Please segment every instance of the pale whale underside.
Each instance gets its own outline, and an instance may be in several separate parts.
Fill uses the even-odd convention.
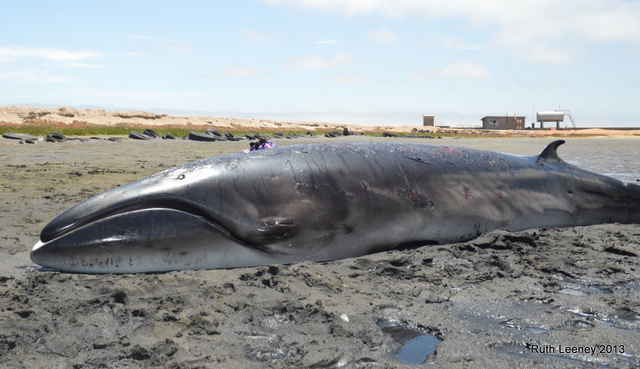
[[[340,259],[410,245],[440,244],[469,240],[487,231],[503,228],[515,231],[539,227],[563,227],[615,222],[640,223],[640,186],[582,170],[561,160],[555,150],[565,141],[554,141],[538,155],[525,157],[460,147],[404,143],[342,143],[290,146],[202,160],[171,168],[141,180],[115,188],[86,200],[65,211],[45,226],[30,256],[35,263],[61,271],[91,273],[156,272],[185,269],[225,268]]]

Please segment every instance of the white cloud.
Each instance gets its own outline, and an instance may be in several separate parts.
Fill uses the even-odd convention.
[[[526,48],[514,48],[513,52],[526,61],[534,63],[542,63],[563,66],[570,65],[579,57],[585,57],[584,52],[583,52],[575,48],[564,47],[566,48],[555,48],[540,44],[538,45],[531,45]]]
[[[394,32],[383,26],[374,30],[370,31],[369,36],[372,40],[382,45],[387,46],[393,46],[397,45],[398,41],[398,37]]]
[[[149,100],[154,102],[160,100],[192,99],[206,97],[206,94],[199,92],[190,92],[186,93],[157,91],[139,91],[117,90],[101,90],[81,89],[83,90],[71,91],[67,91],[68,96],[95,97],[120,97],[130,99],[138,99]]]
[[[522,48],[543,46],[559,48],[558,44],[577,41],[590,43],[597,42],[632,42],[640,45],[640,2],[623,0],[523,0],[519,1],[501,0],[487,0],[483,1],[471,0],[331,0],[262,0],[268,3],[277,4],[292,5],[326,11],[332,11],[352,15],[375,13],[396,18],[408,14],[421,14],[428,19],[456,19],[461,18],[475,27],[488,29],[493,32],[491,39],[492,45],[509,50],[514,47]],[[534,59],[530,61],[558,63],[558,60]]]
[[[173,52],[186,53],[191,53],[196,51],[197,49],[194,45],[189,42],[181,40],[166,39],[158,37],[137,35],[129,35],[123,37],[131,40],[137,40],[136,44],[140,47],[140,45],[146,45],[148,49],[148,45],[157,44],[161,44],[165,49]],[[147,57],[135,52],[130,52],[132,53],[127,53],[127,56],[140,57]]]
[[[253,77],[263,75],[268,73],[268,70],[249,66],[243,66],[237,65],[239,66],[232,66],[225,69],[218,73],[218,75],[232,77]]]
[[[587,11],[577,11],[575,15],[569,19],[567,28],[576,34],[580,34],[587,40],[604,42],[613,41],[640,41],[640,4],[636,1],[597,1],[592,4],[587,4]],[[595,4],[600,4],[603,6],[599,7]]]
[[[316,55],[312,55],[301,58],[294,61],[294,63],[298,68],[303,69],[323,69],[341,65],[355,61],[353,57],[347,53],[339,52],[330,57],[324,57]]]
[[[6,61],[15,60],[26,57],[40,58],[57,61],[74,61],[78,60],[99,58],[104,56],[104,54],[100,52],[84,51],[69,51],[52,48],[40,48],[8,47],[0,48],[0,61]]]
[[[337,11],[352,15],[375,12],[379,12],[386,15],[397,16],[404,14],[406,12],[405,3],[420,3],[420,1],[410,0],[405,1],[391,0],[262,0],[267,3],[278,4],[291,4],[303,7],[313,8],[322,10]]]
[[[458,50],[477,50],[482,49],[482,45],[472,45],[470,46],[465,44],[460,38],[456,37],[448,37],[444,39],[443,38],[443,43],[446,48]]]
[[[140,58],[151,58],[150,56],[135,52],[128,52],[124,55],[131,57]]]
[[[361,84],[365,82],[365,80],[364,76],[360,75],[339,75],[332,77],[329,81],[330,83],[339,84]]]
[[[257,42],[266,44],[270,44],[274,43],[278,41],[278,38],[273,37],[265,35],[265,34],[247,29],[243,29],[242,32],[249,40]]]
[[[67,76],[51,75],[47,71],[33,70],[28,70],[26,71],[17,71],[4,73],[0,74],[0,79],[11,79],[24,80],[36,82],[51,82],[55,83],[60,82],[75,82],[76,80]]]
[[[409,79],[410,82],[415,82],[413,83],[421,82],[425,80],[429,79],[429,73],[425,73],[418,71],[413,71]]]
[[[175,40],[167,40],[163,42],[166,49],[171,51],[183,53],[191,53],[197,50],[196,49],[192,44],[191,44],[185,41]]]
[[[544,86],[548,88],[551,88],[559,86],[566,86],[568,83],[564,80],[560,78],[556,77],[546,77],[541,79],[540,78],[538,85],[540,85]]]
[[[446,66],[440,70],[438,74],[444,77],[454,78],[459,79],[487,79],[492,77],[491,73],[485,68],[477,64],[469,62],[462,62],[458,63],[454,63]]]
[[[79,62],[65,62],[60,65],[61,67],[78,68],[87,68],[96,69],[107,68],[107,66],[103,65],[87,63]]]

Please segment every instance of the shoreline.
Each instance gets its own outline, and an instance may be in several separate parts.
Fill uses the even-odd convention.
[[[226,117],[194,116],[177,116],[139,111],[107,111],[103,109],[78,109],[62,107],[56,108],[36,108],[20,106],[0,106],[0,127],[41,127],[64,128],[111,127],[128,127],[140,129],[164,129],[177,128],[199,130],[214,129],[231,131],[303,131],[318,132],[341,131],[345,128],[352,132],[361,133],[378,133],[387,132],[408,134],[420,131],[426,133],[465,135],[484,135],[504,137],[587,136],[640,136],[640,127],[620,130],[602,128],[556,129],[493,130],[447,127],[378,125],[374,126],[320,122],[286,121],[263,119],[249,119]]]

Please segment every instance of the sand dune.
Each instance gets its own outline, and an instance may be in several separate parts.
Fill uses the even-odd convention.
[[[238,129],[306,130],[310,131],[321,130],[335,130],[347,128],[353,131],[410,131],[415,127],[373,126],[359,126],[355,125],[321,122],[288,122],[276,120],[258,119],[245,119],[229,117],[189,116],[176,116],[140,111],[109,111],[102,109],[78,109],[62,107],[56,108],[38,108],[19,106],[0,107],[0,123],[19,124],[41,124],[49,122],[55,125],[62,123],[66,125],[78,125],[85,124],[96,125],[155,126],[206,126],[219,128]]]
[[[385,131],[407,133],[419,130],[438,133],[483,134],[515,136],[578,135],[630,136],[640,135],[640,130],[610,130],[597,128],[576,130],[564,130],[560,131],[550,130],[487,130],[460,128],[412,126],[369,126],[323,122],[284,121],[263,119],[245,119],[229,117],[194,116],[177,116],[141,111],[109,111],[102,109],[76,109],[69,107],[47,108],[38,108],[22,106],[6,106],[0,108],[0,125],[21,125],[25,124],[43,126],[73,126],[96,125],[124,126],[171,127],[191,127],[195,129],[210,128],[216,128],[234,130],[290,130],[313,131],[327,131],[348,129],[352,132],[381,132]]]

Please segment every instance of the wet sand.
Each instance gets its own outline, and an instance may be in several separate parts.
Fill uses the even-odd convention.
[[[609,367],[628,368],[640,366],[640,226],[617,224],[558,229],[537,229],[520,232],[494,231],[470,242],[387,252],[339,261],[218,270],[129,275],[85,275],[40,271],[28,258],[43,226],[59,213],[78,202],[103,191],[177,165],[202,158],[235,153],[248,146],[247,142],[200,143],[187,141],[121,142],[100,141],[26,145],[0,140],[0,194],[0,368],[257,368],[312,367],[316,368],[417,367],[400,361],[395,354],[405,340],[419,334],[430,334],[441,340],[424,365],[446,368],[492,367],[497,368],[532,367],[559,368]],[[640,174],[637,162],[640,138],[571,138],[559,151],[561,158],[597,172],[609,171],[625,180],[635,180]],[[537,154],[551,139],[536,138],[464,139],[418,140],[418,142],[475,147],[523,155]],[[278,145],[306,143],[309,139],[277,140]],[[377,140],[367,136],[317,140]],[[392,324],[397,330],[381,328]]]

